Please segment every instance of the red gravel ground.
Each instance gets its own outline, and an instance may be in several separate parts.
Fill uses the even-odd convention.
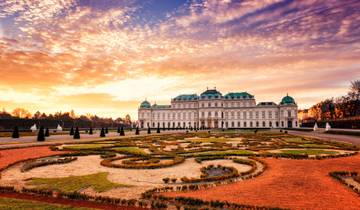
[[[42,146],[40,147],[32,147],[15,149],[1,150],[0,151],[0,170],[1,170],[12,164],[17,163],[17,162],[32,158],[37,158],[49,156],[59,154],[63,154],[68,152],[58,151],[51,151],[48,146]]]
[[[10,165],[14,164],[18,162],[32,158],[38,158],[43,157],[60,154],[67,153],[62,151],[51,151],[48,146],[44,146],[40,147],[32,147],[16,149],[0,150],[0,171]],[[134,210],[142,209],[143,208],[129,207],[117,206],[113,205],[101,204],[93,202],[85,201],[77,201],[66,199],[53,198],[38,196],[16,193],[0,193],[0,197],[4,197],[22,199],[27,200],[40,201],[50,203],[54,203],[73,206],[76,207],[85,207],[99,209],[107,209],[111,210],[115,209]]]
[[[168,196],[181,196],[199,198],[207,200],[224,200],[235,203],[296,209],[360,209],[360,197],[353,191],[332,178],[328,174],[329,172],[343,170],[360,172],[360,154],[350,157],[321,160],[302,160],[280,159],[267,158],[263,160],[268,164],[268,169],[261,175],[257,178],[231,184],[219,186],[205,190],[201,190],[189,192],[174,192],[164,193]]]

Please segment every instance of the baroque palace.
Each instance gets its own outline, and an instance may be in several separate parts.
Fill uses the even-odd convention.
[[[171,105],[152,105],[146,100],[141,103],[138,112],[139,124],[140,128],[156,127],[165,128],[252,128],[286,128],[298,127],[297,114],[298,109],[297,105],[292,97],[288,96],[283,97],[279,104],[272,102],[261,102],[257,104],[253,95],[246,92],[239,92],[229,93],[223,96],[217,89],[208,89],[199,95],[191,94],[179,95],[171,100]]]

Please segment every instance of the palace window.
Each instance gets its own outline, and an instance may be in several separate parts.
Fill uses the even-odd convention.
[[[270,120],[269,125],[269,127],[272,127],[272,122]]]
[[[238,127],[241,127],[240,122],[238,122]]]
[[[254,118],[253,117],[253,112],[251,110],[249,114],[250,114],[250,119]],[[252,127],[252,126],[251,125],[251,127]]]
[[[253,122],[251,120],[250,125],[250,127],[253,127]]]
[[[211,107],[211,103],[209,101],[208,106],[209,107]]]
[[[280,122],[276,121],[276,127],[279,127],[279,123]]]
[[[284,127],[284,121],[281,121],[281,127]]]
[[[204,117],[205,117],[205,113],[203,112],[201,112],[201,116]]]
[[[272,111],[269,111],[268,113],[270,120],[272,117]]]
[[[264,120],[262,123],[263,128],[264,127],[266,127],[266,122]]]
[[[289,117],[293,116],[291,114],[291,110],[288,110],[288,117]]]
[[[265,111],[262,111],[262,118],[265,119]]]
[[[246,122],[243,123],[245,128],[246,126],[247,128],[247,123]]]
[[[247,112],[245,112],[247,111],[243,112],[243,119],[247,119]]]
[[[278,111],[275,111],[275,118],[278,118],[279,116],[279,115]]]
[[[259,122],[257,120],[256,125],[256,127],[259,127]]]
[[[217,107],[217,102],[215,102],[215,107]]]
[[[234,122],[232,122],[231,125],[231,127],[235,127]]]
[[[259,117],[259,112],[257,110],[255,113],[256,119],[260,118]]]

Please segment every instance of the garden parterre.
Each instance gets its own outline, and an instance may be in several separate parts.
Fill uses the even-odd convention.
[[[60,156],[79,158],[68,162],[55,161],[33,167],[26,172],[20,170],[25,163],[20,163],[2,172],[1,185],[14,186],[18,188],[25,187],[33,189],[40,188],[50,190],[81,193],[91,196],[106,196],[111,198],[144,199],[144,193],[156,189],[163,189],[159,191],[185,191],[199,189],[236,182],[247,179],[256,177],[266,170],[266,163],[256,157],[264,157],[295,159],[324,159],[348,156],[356,154],[359,148],[350,144],[327,141],[275,132],[222,132],[199,132],[166,134],[107,140],[101,140],[90,143],[83,143],[65,144],[51,147],[52,151],[66,153]],[[78,181],[80,187],[74,187],[72,180],[79,179],[83,182]],[[54,188],[51,183],[55,181],[61,183],[61,187]],[[99,182],[107,183],[106,187],[99,190]],[[91,179],[92,176],[101,176],[101,179]],[[165,201],[167,206],[171,201]],[[88,175],[89,179],[83,179]]]

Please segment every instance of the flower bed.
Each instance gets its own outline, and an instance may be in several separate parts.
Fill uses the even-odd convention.
[[[228,179],[234,178],[239,176],[239,173],[237,169],[233,167],[219,166],[221,165],[217,166],[210,165],[206,167],[202,167],[201,170],[202,174],[200,178],[190,178],[184,177],[180,180],[184,183],[188,183],[207,182],[222,181]]]
[[[153,169],[169,167],[185,162],[185,158],[180,156],[176,156],[174,157],[162,157],[158,159],[154,158],[153,159],[144,157],[134,158],[122,161],[122,163],[120,164],[112,163],[115,161],[124,159],[129,157],[117,157],[103,160],[100,164],[107,167],[117,168],[138,169]],[[170,159],[173,161],[166,162],[164,163],[159,160],[167,160],[165,159]],[[141,160],[142,162],[137,162]]]
[[[45,158],[42,158],[27,162],[21,167],[21,172],[25,172],[37,167],[45,166],[49,165],[58,164],[63,164],[71,162],[77,160],[77,157],[49,157]]]

